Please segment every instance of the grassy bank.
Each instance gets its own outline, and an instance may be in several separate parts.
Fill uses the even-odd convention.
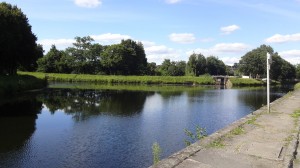
[[[46,79],[50,81],[67,82],[86,82],[98,84],[116,83],[119,84],[190,84],[209,85],[213,85],[216,83],[215,82],[211,76],[206,75],[198,77],[182,76],[175,77],[171,76],[128,76],[98,75],[76,74],[62,74],[48,73],[26,72],[19,72],[19,74],[22,74],[31,75],[41,79],[43,79],[48,78]]]
[[[190,92],[210,89],[215,87],[213,86],[195,86],[187,85],[189,86],[183,85],[136,85],[116,84],[100,84],[80,83],[55,83],[53,86],[50,82],[49,87],[50,88],[56,88],[65,89],[63,88],[72,89],[84,89],[103,90],[118,90],[137,91],[144,91],[167,92]]]
[[[239,78],[235,78],[233,77],[229,79],[233,86],[261,86],[265,84],[261,81],[254,79]]]
[[[300,89],[300,82],[298,83],[294,86],[294,89],[296,90]]]
[[[0,95],[12,95],[21,92],[29,90],[44,88],[46,85],[46,81],[42,79],[34,77],[29,75],[19,74],[20,75],[8,76],[0,76]]]

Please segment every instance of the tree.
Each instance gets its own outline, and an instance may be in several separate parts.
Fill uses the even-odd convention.
[[[152,63],[147,63],[147,71],[146,75],[148,75],[152,76],[156,75],[156,69],[157,67],[155,62],[150,62]]]
[[[187,72],[188,74],[192,74],[194,76],[198,76],[205,73],[206,64],[206,60],[205,57],[201,54],[197,54],[193,53],[189,58],[189,60],[187,64]]]
[[[112,45],[106,48],[103,53],[101,59],[101,63],[104,69],[104,70],[107,74],[120,75],[142,75],[146,74],[147,68],[147,62],[146,55],[144,49],[143,44],[139,42],[138,43],[132,40],[128,39],[129,40],[122,40],[120,44],[118,44]]]
[[[145,71],[147,70],[147,60],[144,48],[142,43],[140,42],[138,42],[138,43],[130,39],[126,39],[128,40],[123,40],[121,41],[121,45],[124,45],[126,48],[131,49],[135,52],[134,53],[131,61],[132,61],[133,66],[131,67],[130,68],[131,74],[136,75],[142,75],[146,73]]]
[[[272,47],[264,45],[261,45],[261,46],[245,54],[240,61],[239,66],[239,70],[246,75],[249,75],[253,77],[259,77],[261,78],[266,76],[266,67],[267,51],[272,57],[272,62],[270,71],[270,75],[272,79],[282,81],[282,82],[291,79],[295,78],[296,74],[296,71],[294,66],[285,60],[280,57],[276,51],[274,54],[274,51]]]
[[[37,67],[35,63],[38,58],[42,56],[42,47],[36,44],[37,37],[31,32],[31,27],[28,22],[28,18],[26,16],[17,6],[13,6],[7,3],[3,2],[0,5],[0,47],[0,74],[10,74],[8,75],[16,74],[17,68],[20,67],[25,70],[32,70]]]
[[[104,48],[102,45],[98,44],[93,44],[94,40],[94,39],[89,36],[85,36],[87,37],[75,37],[76,42],[74,44],[73,42],[73,47],[70,47],[66,49],[66,53],[70,56],[72,56],[74,60],[73,65],[73,69],[72,73],[76,73],[93,74],[99,73],[102,70],[101,67],[100,61],[101,57],[101,53],[103,52]]]
[[[273,48],[269,46],[263,45],[261,45],[261,46],[245,54],[240,61],[239,66],[240,71],[246,75],[248,75],[254,77],[265,76],[266,74],[266,55],[268,51],[273,57],[274,53]]]
[[[297,64],[296,67],[296,78],[299,79],[300,79],[300,64]]]
[[[134,72],[132,70],[133,68],[131,67],[135,66],[132,60],[133,60],[132,57],[135,57],[135,53],[133,49],[129,48],[126,48],[124,45],[120,44],[115,44],[106,48],[102,55],[101,63],[106,73],[112,75],[130,75]]]
[[[226,67],[223,61],[219,60],[217,57],[213,56],[209,56],[208,58],[207,56],[206,63],[206,72],[210,74],[211,75],[226,75]]]
[[[159,65],[159,71],[161,75],[166,76],[181,76],[185,75],[186,63],[185,61],[177,61],[179,62],[172,61],[171,63],[170,59],[165,59],[161,65],[160,67]]]
[[[68,55],[63,51],[57,50],[56,46],[54,45],[52,45],[49,51],[45,56],[37,60],[38,67],[37,71],[41,72],[52,73],[71,73],[73,69],[74,59],[74,58]]]

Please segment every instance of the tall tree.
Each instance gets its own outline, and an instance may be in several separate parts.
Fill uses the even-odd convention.
[[[73,67],[74,67],[72,72],[74,73],[95,74],[99,72],[100,72],[101,68],[100,60],[101,54],[103,51],[104,47],[99,44],[93,44],[94,40],[94,39],[89,36],[85,36],[87,37],[75,37],[76,42],[74,44],[73,42],[73,47],[70,47],[66,49],[66,53],[70,56],[74,57]]]
[[[0,74],[7,74],[11,75],[16,73],[18,67],[22,67],[22,69],[27,70],[33,70],[36,65],[35,63],[38,58],[42,56],[41,51],[43,51],[41,47],[36,44],[36,40],[37,40],[36,36],[32,33],[30,24],[28,23],[28,19],[26,16],[17,6],[13,6],[7,3],[3,2],[0,5],[0,50]]]
[[[272,47],[265,45],[261,45],[261,46],[245,54],[242,58],[239,63],[239,69],[244,75],[248,75],[253,77],[260,76],[265,76],[266,72],[266,55],[268,51],[271,55],[274,55],[274,52]]]
[[[296,67],[296,78],[299,79],[300,79],[300,64],[297,64]]]
[[[206,69],[207,73],[209,73],[211,75],[226,75],[226,67],[223,61],[219,60],[217,57],[213,56],[210,56],[206,58]]]
[[[205,73],[206,64],[206,60],[204,56],[205,55],[199,54],[197,54],[193,53],[189,58],[189,60],[187,64],[187,72],[188,74],[192,74],[194,76],[198,76]]]
[[[296,74],[296,71],[294,66],[285,60],[280,57],[276,51],[274,54],[274,51],[272,47],[264,45],[261,45],[261,46],[245,54],[240,61],[239,68],[240,71],[246,75],[249,75],[253,77],[261,77],[261,78],[266,76],[266,67],[267,51],[272,57],[272,62],[271,66],[270,73],[271,78],[275,80],[284,81],[295,78]]]
[[[136,42],[130,39],[126,39],[128,40],[123,40],[121,41],[121,45],[124,45],[126,48],[131,49],[135,52],[134,53],[132,56],[131,64],[134,66],[130,67],[131,74],[136,75],[141,75],[146,73],[147,65],[147,60],[143,44],[140,42]]]
[[[107,74],[114,75],[130,75],[133,73],[132,68],[134,65],[132,61],[132,57],[136,56],[134,55],[135,53],[133,49],[125,47],[124,45],[120,44],[114,44],[116,45],[112,45],[106,48],[102,55],[101,61],[102,67],[103,65],[104,70]]]

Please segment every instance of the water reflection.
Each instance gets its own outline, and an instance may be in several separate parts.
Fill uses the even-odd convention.
[[[145,103],[146,97],[154,94],[154,92],[148,92],[126,91],[122,91],[114,90],[116,91],[94,90],[65,89],[48,89],[40,98],[49,109],[50,112],[54,114],[58,109],[63,110],[65,113],[73,115],[73,118],[77,121],[84,120],[92,116],[101,114],[123,116],[128,116],[136,114],[141,112]]]
[[[102,89],[98,90],[90,88],[86,89],[82,88],[78,89],[51,88],[44,91],[36,97],[19,98],[15,101],[7,101],[0,106],[0,166],[9,167],[105,167],[134,168],[147,167],[152,164],[152,157],[151,146],[156,140],[163,149],[163,158],[185,147],[184,140],[186,138],[183,129],[195,130],[196,124],[206,128],[209,134],[248,114],[265,103],[265,88],[257,88],[221,89],[202,87],[178,87],[170,86],[166,87],[156,86],[150,86],[149,88],[139,87],[140,91],[118,89],[114,90]],[[281,92],[273,90],[273,99],[281,96]]]
[[[37,115],[42,109],[42,102],[38,101],[35,97],[30,98],[26,97],[21,97],[17,99],[4,102],[0,102],[0,133],[1,137],[0,142],[0,153],[5,153],[14,150],[20,149],[25,143],[27,139],[29,139],[35,130]]]

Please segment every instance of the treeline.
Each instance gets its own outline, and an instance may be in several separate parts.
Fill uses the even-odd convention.
[[[271,79],[283,82],[297,78],[299,79],[300,77],[300,66],[299,64],[295,66],[290,63],[282,58],[280,56],[277,52],[274,52],[273,48],[269,46],[265,45],[261,45],[261,46],[247,53],[243,56],[242,57],[238,64],[235,64],[240,73],[245,74],[243,75],[248,75],[253,78],[265,78],[266,76],[267,68],[266,63],[267,55],[267,51],[272,57],[271,66],[270,71]]]
[[[58,50],[54,44],[52,46],[48,53],[37,61],[38,67],[36,71],[50,73],[61,73],[84,74],[127,75],[176,76],[183,76],[187,75],[192,76],[198,76],[207,73],[213,75],[226,75],[226,67],[224,63],[216,57],[212,56],[206,58],[201,54],[193,54],[189,57],[189,61],[172,61],[169,59],[165,59],[161,65],[157,65],[153,62],[148,64],[143,44],[141,42],[137,42],[130,39],[126,40],[122,40],[120,44],[116,44],[103,46],[97,43],[93,43],[94,41],[91,37],[87,36],[88,37],[75,37],[76,42],[70,47],[63,50]]]

